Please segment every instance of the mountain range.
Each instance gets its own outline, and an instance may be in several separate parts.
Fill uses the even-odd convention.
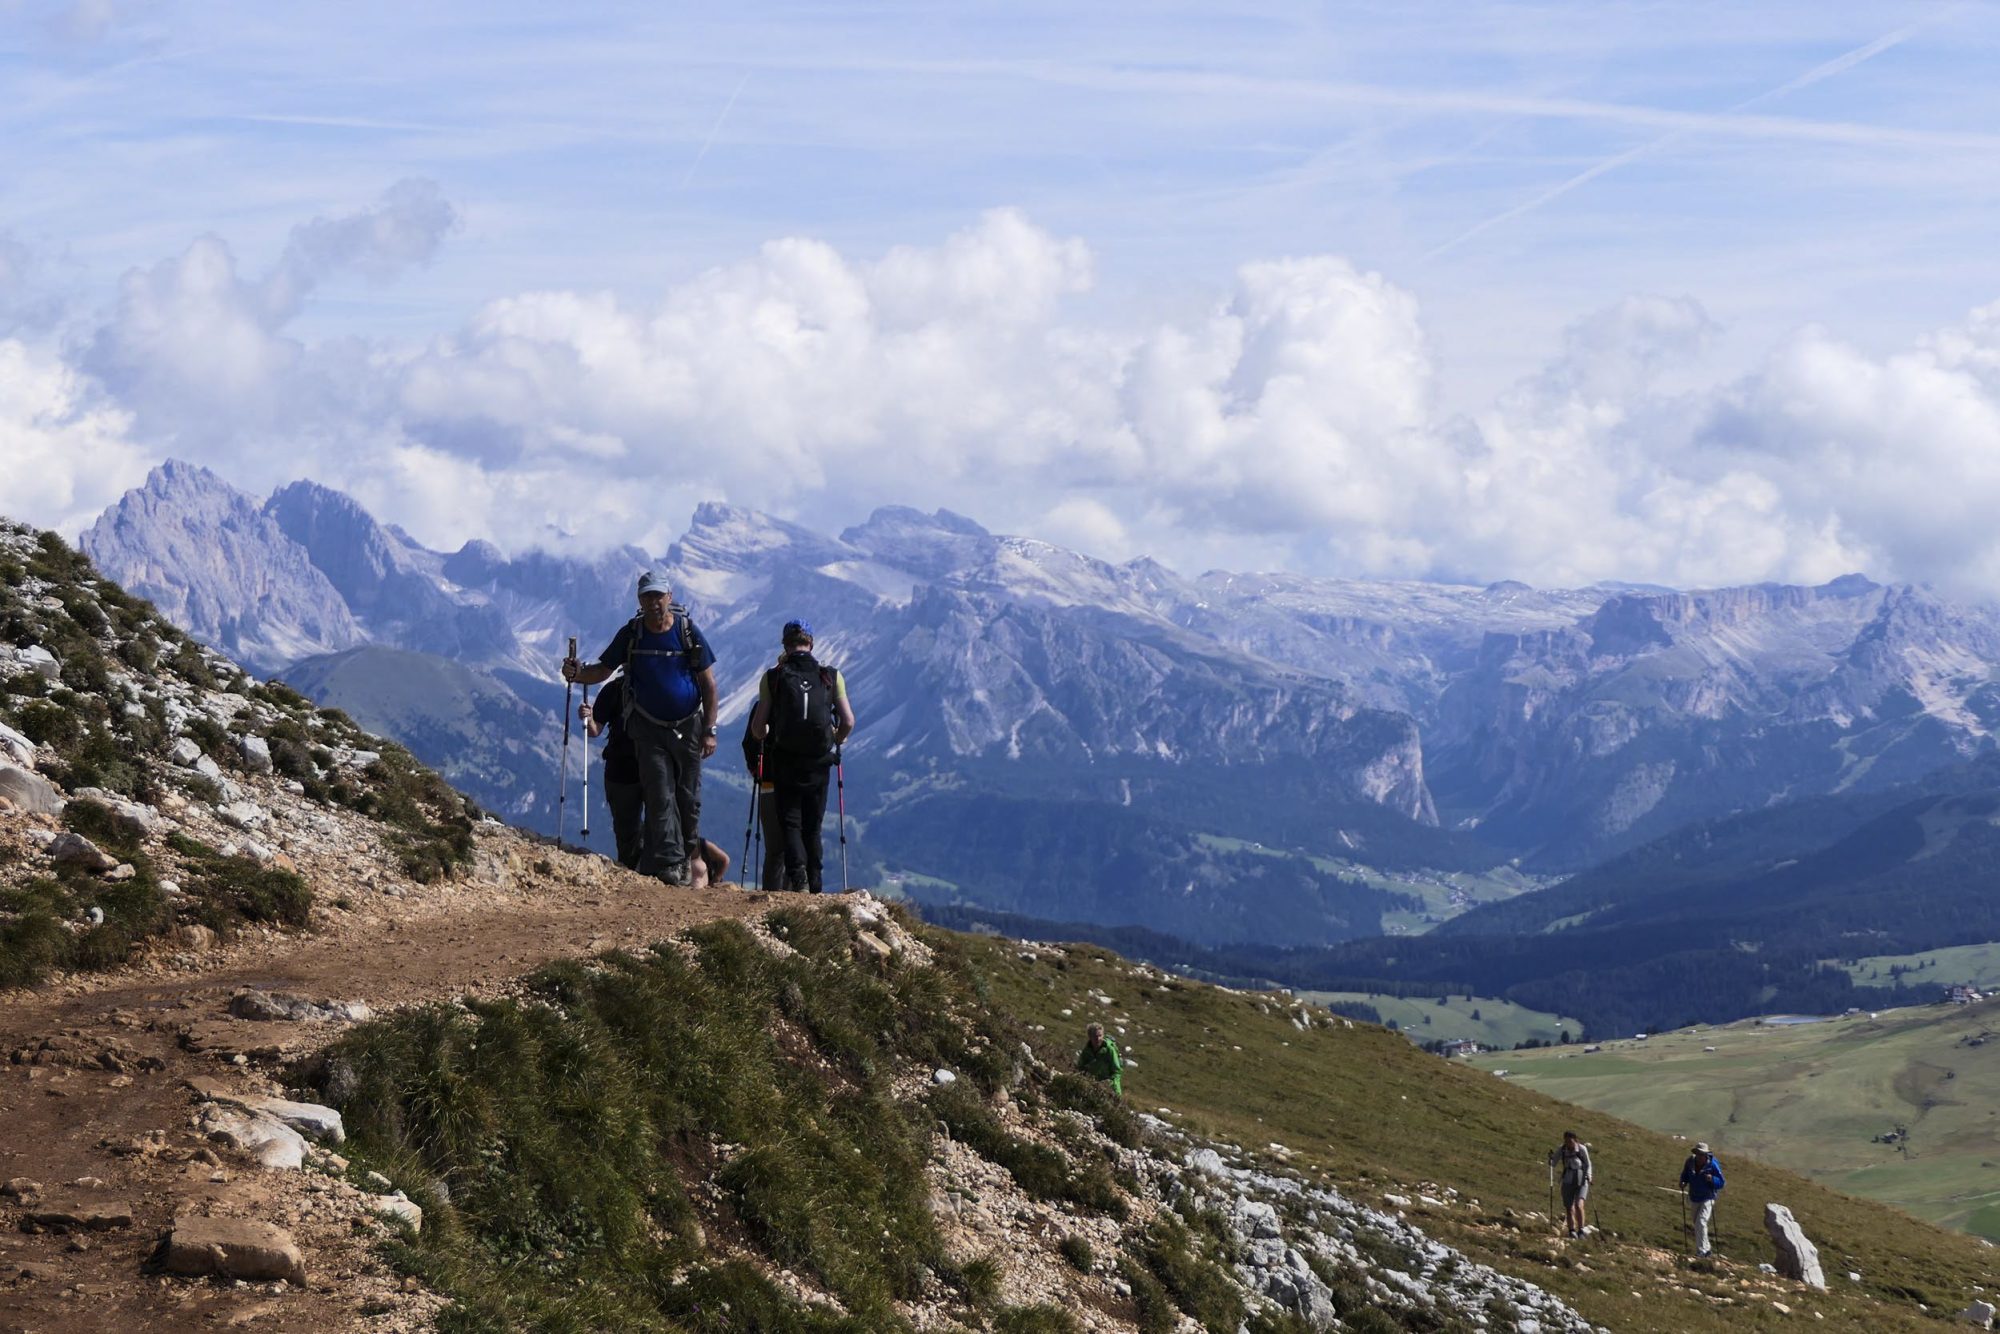
[[[1761,585],[1696,592],[1616,584],[1564,590],[1213,572],[1188,577],[1146,558],[1118,565],[1032,539],[999,535],[953,513],[884,508],[834,537],[746,509],[706,503],[664,554],[620,546],[588,559],[474,543],[434,552],[333,489],[298,480],[260,501],[201,468],[170,462],[103,514],[82,542],[100,566],[198,637],[399,738],[508,820],[552,829],[561,690],[554,673],[570,632],[593,654],[629,613],[638,570],[663,570],[718,650],[726,728],[744,715],[784,619],[803,614],[818,627],[820,655],[844,668],[862,719],[846,770],[862,873],[892,876],[917,898],[978,901],[1004,911],[1173,929],[1192,941],[1326,944],[1375,932],[1399,878],[1515,863],[1549,875],[1592,866],[1694,822],[1817,796],[1884,791],[1986,752],[2000,711],[2000,611],[1852,575],[1819,586]],[[1217,903],[1237,881],[1207,839],[1262,844],[1283,909],[1194,913],[1162,907],[1169,896]],[[970,802],[1018,840],[956,838]],[[727,762],[711,767],[710,811],[747,789]]]

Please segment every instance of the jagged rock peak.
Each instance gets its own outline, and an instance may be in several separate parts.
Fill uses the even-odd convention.
[[[442,567],[443,573],[454,582],[464,585],[479,585],[492,579],[507,564],[505,554],[494,544],[483,539],[472,539],[464,544],[458,551],[447,556]]]
[[[863,524],[849,528],[841,534],[841,540],[858,543],[868,536],[929,531],[963,537],[986,538],[992,536],[991,532],[970,518],[942,508],[928,514],[911,506],[892,505],[877,508]]]
[[[121,497],[83,536],[81,546],[105,574],[156,604],[171,620],[257,669],[269,672],[302,655],[345,648],[359,641],[361,634],[345,601],[299,543],[292,540],[256,500],[201,466],[171,459],[152,471],[145,484]]]
[[[889,506],[876,509],[865,523],[843,531],[840,541],[862,550],[878,560],[933,579],[984,564],[999,549],[999,540],[983,526],[943,508],[930,514],[905,506]]]
[[[706,501],[697,507],[688,532],[670,547],[666,560],[673,565],[725,570],[741,568],[774,551],[789,550],[808,563],[821,563],[852,555],[842,545],[797,524],[753,509]]]

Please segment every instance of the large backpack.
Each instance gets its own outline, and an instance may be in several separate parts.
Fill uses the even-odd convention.
[[[819,760],[831,754],[834,748],[835,717],[833,669],[820,665],[807,654],[792,654],[766,673],[765,682],[768,706],[766,743],[775,751],[799,758]]]

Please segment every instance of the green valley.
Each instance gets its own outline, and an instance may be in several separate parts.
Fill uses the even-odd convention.
[[[1565,1032],[1573,1038],[1582,1032],[1581,1021],[1527,1008],[1499,998],[1455,995],[1423,997],[1400,997],[1383,993],[1297,991],[1298,998],[1320,1005],[1360,1004],[1372,1008],[1386,1025],[1392,1025],[1419,1045],[1439,1040],[1462,1039],[1478,1043],[1482,1048],[1509,1048],[1528,1041],[1558,1043]]]
[[[1865,957],[1842,965],[1859,986],[1947,987],[1956,983],[1983,988],[2000,987],[2000,941],[1931,949],[1915,953]]]

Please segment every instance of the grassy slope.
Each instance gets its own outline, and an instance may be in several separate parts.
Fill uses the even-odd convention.
[[[2000,1084],[2000,1040],[1969,1048],[1965,1041],[2000,1030],[2000,1005],[1922,1006],[1795,1026],[1760,1026],[1753,1022],[1659,1035],[1644,1043],[1608,1043],[1599,1055],[1537,1051],[1475,1058],[1481,1067],[1506,1066],[1512,1080],[1655,1127],[1712,1141],[1720,1153],[1746,1153],[1793,1168],[1844,1191],[1893,1203],[1927,1219],[2000,1238]],[[1900,1125],[1910,1129],[1908,1148],[1873,1140]]]
[[[1674,1196],[1654,1188],[1674,1180],[1686,1149],[1683,1142],[1420,1052],[1405,1040],[1372,1024],[1299,1031],[1274,999],[1176,983],[1167,991],[1137,989],[1128,965],[1096,947],[1070,946],[1065,960],[1023,959],[1016,943],[980,938],[967,946],[995,1007],[1045,1031],[1036,1035],[1044,1059],[1063,1063],[1087,1018],[1125,1024],[1132,1059],[1127,1095],[1141,1109],[1170,1108],[1175,1121],[1254,1149],[1277,1141],[1291,1150],[1290,1163],[1379,1204],[1381,1192],[1437,1181],[1481,1202],[1480,1210],[1412,1208],[1412,1214],[1438,1237],[1571,1299],[1591,1318],[1618,1331],[1691,1331],[1776,1327],[1787,1320],[1765,1306],[1715,1305],[1713,1297],[1742,1298],[1741,1265],[1717,1274],[1671,1268],[1680,1225]],[[1973,1297],[1973,1284],[1991,1285],[1992,1254],[1972,1238],[1948,1234],[1891,1208],[1842,1196],[1779,1169],[1740,1158],[1731,1162],[1730,1204],[1719,1221],[1719,1249],[1749,1266],[1772,1255],[1760,1225],[1763,1201],[1788,1203],[1820,1247],[1829,1274],[1860,1270],[1864,1282],[1807,1297],[1793,1289],[1783,1300],[1826,1317],[1821,1329],[1928,1329],[1933,1323],[1912,1302],[1953,1314]],[[1599,1217],[1617,1234],[1612,1242],[1587,1242],[1566,1255],[1533,1220],[1514,1231],[1502,1218],[1545,1209],[1545,1154],[1566,1127],[1576,1127],[1597,1150]],[[1093,987],[1112,998],[1109,1007],[1088,999]]]
[[[1299,997],[1319,1005],[1339,1001],[1358,1001],[1372,1006],[1386,1023],[1395,1022],[1406,1037],[1421,1044],[1440,1039],[1470,1038],[1483,1046],[1512,1048],[1515,1044],[1533,1039],[1555,1042],[1564,1028],[1573,1036],[1583,1031],[1580,1021],[1526,1008],[1501,999],[1449,995],[1446,1006],[1438,1006],[1435,998],[1401,998],[1377,993],[1297,991]]]
[[[1897,965],[1911,970],[1901,981],[1909,987],[1929,990],[1934,995],[1938,989],[1958,982],[1986,988],[2000,986],[2000,941],[1941,948],[1912,954],[1871,956],[1843,965],[1857,983],[1874,986],[1895,985],[1889,971]]]

